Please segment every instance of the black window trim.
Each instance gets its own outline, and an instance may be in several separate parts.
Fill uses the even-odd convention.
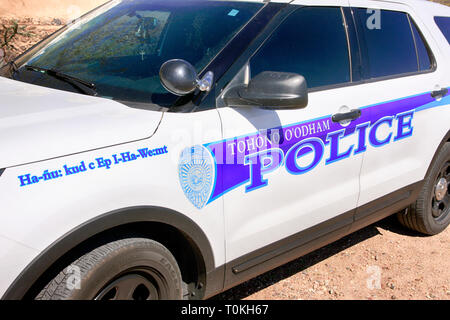
[[[348,82],[352,83],[353,81],[353,61],[351,44],[350,42],[349,27],[345,13],[343,7],[340,7],[341,15],[343,20],[346,37],[348,54],[349,58],[349,65],[350,81]]]
[[[363,61],[361,45],[358,33],[356,31],[356,25],[355,18],[352,12],[349,7],[342,7],[343,11],[346,22],[348,34],[348,40],[350,44],[350,48],[352,57],[352,83],[359,81],[363,78]]]
[[[407,14],[407,17],[410,28],[412,35],[413,40],[416,54],[417,68],[419,72],[420,70],[420,59],[419,54],[416,37],[415,36],[411,19],[410,18],[409,14]],[[431,60],[430,58],[430,62],[431,64]]]

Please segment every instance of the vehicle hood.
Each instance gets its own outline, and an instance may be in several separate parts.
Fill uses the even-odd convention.
[[[0,168],[5,168],[110,146],[147,138],[154,134],[163,116],[163,112],[134,109],[117,102],[111,100],[46,88],[0,77]]]

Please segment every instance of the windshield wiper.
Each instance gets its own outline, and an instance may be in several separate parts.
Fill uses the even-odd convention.
[[[85,94],[93,96],[97,96],[96,88],[95,84],[86,81],[63,73],[59,71],[52,69],[47,69],[30,65],[25,65],[26,69],[32,71],[44,73],[50,76],[58,79],[68,83],[72,85]]]

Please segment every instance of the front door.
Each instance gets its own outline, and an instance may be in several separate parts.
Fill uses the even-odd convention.
[[[224,197],[226,248],[227,261],[240,260],[243,264],[235,267],[233,272],[238,273],[289,249],[292,244],[277,242],[323,223],[323,228],[305,237],[304,241],[312,240],[332,231],[344,231],[350,229],[359,194],[359,177],[363,155],[358,148],[358,125],[362,116],[358,110],[352,110],[347,106],[352,95],[351,83],[352,77],[349,48],[345,22],[342,7],[322,6],[298,7],[279,27],[260,48],[252,52],[252,56],[230,84],[241,81],[245,82],[264,71],[289,72],[303,75],[307,81],[310,92],[308,105],[302,109],[281,110],[277,109],[222,107],[218,109],[222,120],[224,140],[208,145],[216,156],[218,184],[213,192],[211,201]],[[269,255],[257,257],[258,253],[245,256],[269,245]],[[253,262],[244,263],[249,256]]]

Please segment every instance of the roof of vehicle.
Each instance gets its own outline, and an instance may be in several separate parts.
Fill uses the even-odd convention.
[[[432,11],[436,12],[436,9],[446,11],[446,13],[450,12],[450,7],[447,6],[439,3],[433,2],[429,0],[374,0],[374,1],[390,3],[396,3],[408,5],[412,7],[417,9],[422,10],[422,9],[426,11],[431,9]]]
[[[376,2],[389,4],[387,3],[394,3],[407,5],[418,10],[420,12],[426,12],[433,15],[441,15],[446,16],[450,15],[450,7],[439,3],[433,2],[429,0],[371,0],[369,6]],[[238,0],[241,1],[264,2],[292,3],[299,4],[305,3],[310,5],[317,1],[305,0]]]
[[[421,4],[432,5],[445,6],[429,0],[371,0],[371,2],[386,2],[395,3],[410,4],[414,5],[415,4]],[[256,2],[272,2],[287,3],[296,1],[297,2],[301,2],[301,0],[250,0],[238,0],[237,1]],[[236,1],[236,0],[230,0],[232,1]]]
[[[254,2],[270,2],[285,3],[289,3],[295,1],[293,0],[231,0],[233,1],[237,1]]]

